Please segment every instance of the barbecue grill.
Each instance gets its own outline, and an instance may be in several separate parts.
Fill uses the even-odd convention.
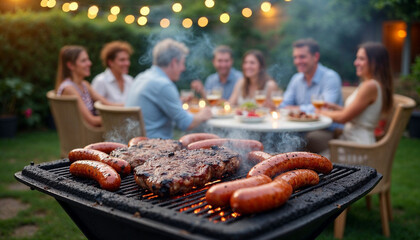
[[[313,239],[349,205],[366,194],[379,182],[382,177],[375,169],[364,166],[351,166],[335,164],[332,172],[326,175],[320,174],[320,181],[318,185],[306,188],[294,193],[284,205],[276,209],[263,213],[248,215],[240,215],[232,211],[229,207],[223,208],[212,208],[205,200],[205,193],[210,186],[220,181],[227,181],[246,176],[247,169],[242,169],[236,174],[208,184],[204,187],[184,195],[168,198],[161,198],[137,186],[132,175],[123,178],[120,189],[114,193],[100,189],[98,184],[93,180],[74,177],[69,172],[70,163],[68,158],[51,162],[27,166],[20,172],[14,173],[17,180],[31,187],[54,197],[86,236],[91,239],[218,239]]]

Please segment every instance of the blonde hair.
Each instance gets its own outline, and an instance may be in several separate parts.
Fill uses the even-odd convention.
[[[153,65],[156,65],[160,67],[166,67],[169,65],[173,58],[180,60],[187,55],[188,55],[189,51],[185,44],[182,43],[169,38],[161,41],[157,44],[156,45],[153,50]]]
[[[131,45],[127,42],[123,41],[112,41],[112,42],[105,44],[101,51],[100,56],[102,63],[105,67],[109,67],[108,64],[108,60],[115,60],[116,57],[119,52],[126,52],[130,55],[132,55],[133,51],[133,49]]]
[[[75,64],[79,56],[83,51],[87,52],[86,48],[82,46],[76,45],[66,45],[68,46],[63,46],[60,51],[58,61],[57,73],[55,85],[55,91],[57,91],[60,85],[66,78],[70,78],[71,76],[71,70],[68,68],[67,63],[69,62],[73,64]]]

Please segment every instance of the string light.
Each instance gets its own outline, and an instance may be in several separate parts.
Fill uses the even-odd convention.
[[[125,21],[127,24],[131,24],[135,21],[135,17],[132,15],[128,15],[125,17]]]
[[[108,21],[111,22],[111,23],[116,21],[117,20],[117,16],[112,14],[109,14],[108,17]]]
[[[45,8],[46,7],[47,7],[48,0],[43,0],[40,2],[40,6]]]
[[[200,17],[198,20],[197,24],[201,27],[204,27],[208,25],[208,19],[205,17]]]
[[[78,3],[76,2],[71,2],[69,6],[70,11],[76,11],[78,8]]]
[[[205,6],[208,8],[212,8],[215,4],[216,3],[212,0],[205,0]]]
[[[56,0],[48,0],[47,5],[48,8],[52,8],[55,7],[56,3]]]
[[[88,14],[87,15],[89,19],[94,19],[98,16],[96,14],[92,14],[88,12]]]
[[[99,8],[95,5],[91,5],[93,6],[89,7],[88,12],[88,14],[95,15],[97,15],[99,11]]]
[[[174,3],[172,6],[172,10],[177,13],[181,11],[182,9],[182,5],[179,3]]]
[[[185,18],[182,22],[182,24],[184,28],[188,28],[192,27],[193,22],[192,21],[190,18]]]
[[[251,17],[252,15],[252,10],[249,8],[244,8],[242,11],[242,15],[247,18]]]
[[[138,25],[142,26],[146,25],[146,24],[148,20],[146,19],[148,18],[144,16],[140,16],[137,21]]]
[[[220,20],[222,23],[226,23],[229,22],[230,18],[229,14],[225,13],[224,13],[220,15]]]
[[[70,11],[69,6],[70,4],[67,2],[63,4],[62,7],[62,11],[67,12],[69,12]]]
[[[405,30],[399,30],[397,33],[398,37],[403,38],[405,38],[407,34]]]
[[[261,5],[261,10],[264,12],[269,12],[271,8],[271,3],[269,2],[263,2]]]
[[[163,18],[162,20],[161,18],[160,25],[162,28],[168,28],[170,25],[170,20],[166,18]]]
[[[150,8],[147,6],[143,6],[140,10],[140,14],[144,16],[147,16],[150,12]]]
[[[110,10],[111,14],[116,15],[118,15],[120,12],[120,8],[117,6],[113,6]]]

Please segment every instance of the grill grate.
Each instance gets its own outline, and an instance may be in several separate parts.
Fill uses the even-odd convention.
[[[183,195],[170,198],[162,198],[144,189],[141,189],[135,182],[132,174],[122,178],[120,189],[116,193],[125,197],[144,201],[160,207],[183,213],[184,214],[193,215],[201,218],[205,218],[214,223],[222,222],[225,224],[230,224],[245,217],[234,212],[228,207],[219,208],[214,208],[205,201],[205,194],[208,188],[212,185],[221,182],[221,180],[217,180],[206,184],[204,187]],[[337,180],[338,179],[343,178],[357,171],[359,169],[338,167],[336,166],[329,175],[320,174],[320,181],[318,185],[302,189],[297,191],[292,194],[291,198],[293,198],[314,190]],[[56,168],[46,169],[48,171],[61,177],[67,178],[80,183],[99,188],[99,184],[93,180],[76,177],[70,174],[68,165]],[[223,179],[223,181],[227,181],[245,177],[247,172],[242,171],[242,172],[230,177]]]

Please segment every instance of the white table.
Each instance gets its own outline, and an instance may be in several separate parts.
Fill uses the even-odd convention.
[[[259,132],[305,132],[323,129],[328,128],[332,123],[331,118],[323,116],[322,115],[318,121],[303,122],[289,121],[283,118],[279,120],[274,120],[271,116],[267,116],[263,122],[257,123],[244,123],[240,121],[234,117],[230,118],[213,118],[207,121],[206,124],[208,127],[212,127],[219,128],[227,130],[232,129]]]

